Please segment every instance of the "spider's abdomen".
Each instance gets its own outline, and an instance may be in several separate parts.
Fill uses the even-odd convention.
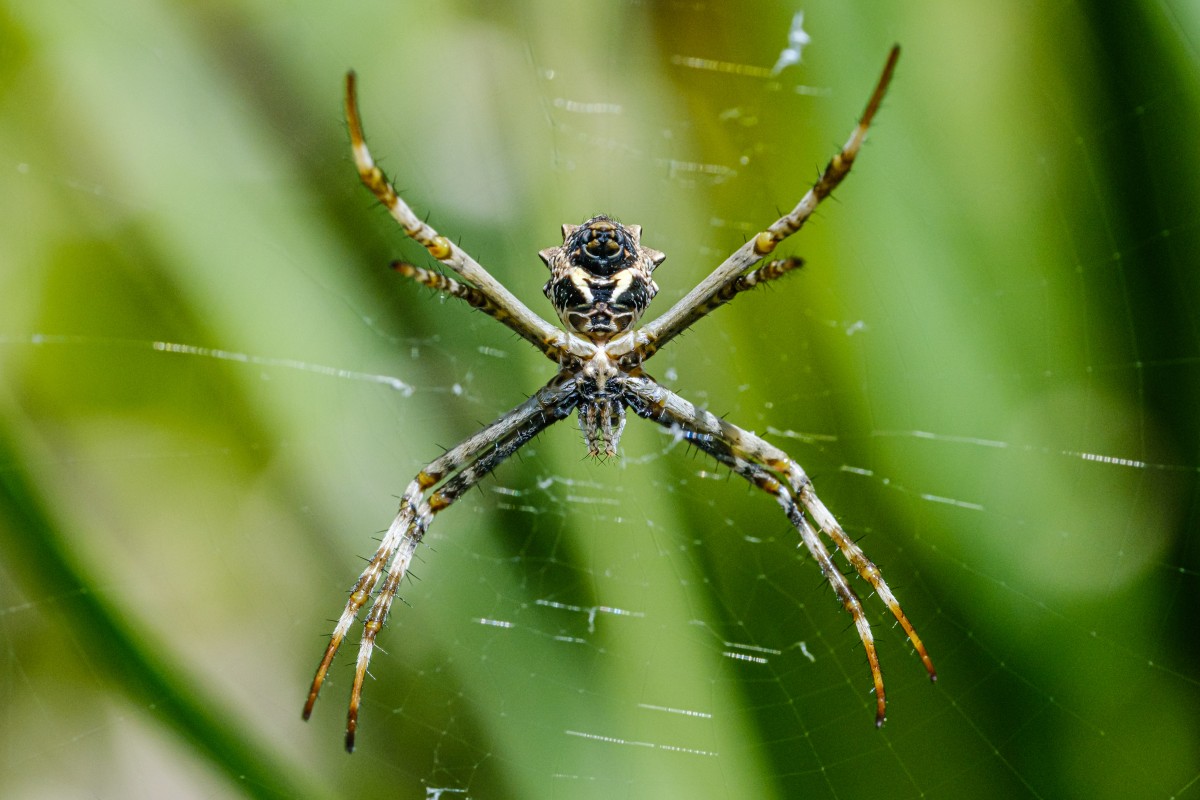
[[[547,293],[564,323],[574,331],[588,335],[593,339],[604,338],[626,331],[634,325],[648,305],[656,288],[653,283],[640,279],[633,269],[621,269],[608,278],[602,278],[579,267],[573,267],[564,275],[547,283]]]
[[[611,276],[615,273],[633,266],[637,258],[637,243],[632,232],[609,218],[601,216],[592,219],[565,236],[563,248],[571,262],[579,265],[588,272],[597,276]]]
[[[578,226],[564,224],[562,246],[542,250],[539,255],[551,270],[551,277],[543,289],[566,327],[597,342],[604,341],[633,327],[659,289],[650,275],[665,258],[664,253],[640,245],[641,226],[625,226],[602,214]]]

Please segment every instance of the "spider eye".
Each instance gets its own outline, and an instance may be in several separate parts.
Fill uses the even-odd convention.
[[[566,246],[572,261],[592,274],[607,277],[628,266],[637,257],[634,244],[625,228],[608,218],[599,217],[590,221],[575,231]]]

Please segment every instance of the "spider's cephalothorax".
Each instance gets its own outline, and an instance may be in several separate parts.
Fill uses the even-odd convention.
[[[637,225],[626,226],[607,216],[599,215],[578,226],[565,223],[562,227],[563,245],[538,252],[552,274],[543,288],[565,326],[599,344],[629,330],[635,325],[659,289],[650,276],[666,257],[663,253],[640,245],[641,227]]]
[[[800,266],[801,260],[789,257],[752,268],[806,222],[816,208],[848,174],[891,79],[900,49],[894,48],[861,119],[848,140],[795,208],[747,241],[665,313],[638,328],[639,319],[658,290],[651,275],[666,256],[640,244],[641,228],[599,215],[579,225],[563,225],[563,244],[538,253],[552,274],[544,289],[567,330],[559,329],[530,310],[468,254],[413,213],[374,162],[365,143],[356,102],[354,73],[347,75],[346,110],[355,162],[361,179],[409,235],[461,279],[399,261],[393,265],[399,273],[437,291],[456,296],[510,328],[558,366],[556,374],[531,397],[426,465],[406,487],[397,513],[352,590],[313,679],[302,716],[309,718],[334,657],[362,610],[369,604],[357,657],[346,728],[346,749],[353,750],[363,686],[376,640],[419,545],[433,519],[538,434],[576,411],[591,456],[616,454],[628,410],[663,427],[774,498],[853,622],[866,654],[874,686],[877,725],[885,721],[885,689],[871,627],[860,600],[830,552],[835,549],[889,609],[906,634],[933,680],[937,677],[924,646],[877,568],[819,499],[805,471],[782,450],[757,435],[696,406],[642,372],[642,365],[677,335],[741,293],[778,278]]]
[[[625,407],[627,400],[622,383],[625,373],[618,367],[617,362],[601,349],[581,366],[576,374],[578,400],[577,404],[579,426],[588,447],[588,456],[599,457],[602,453],[606,458],[615,455],[626,423]]]

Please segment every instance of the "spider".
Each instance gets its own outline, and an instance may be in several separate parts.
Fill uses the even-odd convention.
[[[392,265],[402,276],[464,301],[510,328],[559,366],[554,376],[528,399],[426,465],[405,489],[397,514],[353,588],[314,676],[302,716],[308,720],[334,657],[362,609],[370,601],[357,656],[347,718],[345,747],[353,752],[363,685],[375,643],[417,548],[434,517],[542,431],[576,411],[590,457],[610,457],[616,454],[626,420],[626,410],[667,428],[776,499],[853,622],[866,653],[876,696],[876,726],[885,722],[885,691],[872,631],[859,598],[835,564],[818,528],[867,582],[899,622],[933,680],[937,675],[925,648],[878,569],[819,499],[807,474],[786,453],[760,437],[702,409],[664,387],[643,371],[643,364],[674,337],[738,295],[800,267],[800,259],[775,260],[746,272],[802,227],[817,207],[848,174],[891,80],[900,48],[892,49],[863,115],[849,138],[794,209],[748,241],[665,313],[642,327],[636,324],[659,289],[651,276],[666,255],[641,243],[642,229],[605,215],[562,227],[563,244],[537,253],[551,273],[544,289],[564,328],[555,327],[531,311],[464,251],[420,219],[400,197],[367,149],[357,103],[355,73],[347,73],[345,109],[355,164],[361,180],[409,235],[465,282],[400,261]]]

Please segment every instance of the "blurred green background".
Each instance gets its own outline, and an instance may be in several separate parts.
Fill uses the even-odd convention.
[[[772,74],[797,8],[775,3],[11,2],[0,4],[0,789],[2,797],[1200,797],[1197,485],[1200,363],[1200,8],[1194,3],[806,3],[803,62]],[[798,197],[849,132],[894,41],[905,47],[895,82],[853,176],[784,252],[807,258],[804,271],[723,309],[655,358],[649,370],[676,391],[785,447],[813,476],[824,500],[886,574],[942,675],[935,687],[879,603],[856,578],[875,624],[890,700],[888,725],[874,729],[869,673],[853,629],[775,505],[657,429],[632,419],[617,461],[587,461],[573,419],[542,436],[434,524],[373,662],[356,754],[340,749],[352,653],[342,653],[310,724],[298,717],[324,638],[406,482],[426,461],[527,396],[554,368],[504,328],[389,273],[393,257],[429,265],[356,181],[341,117],[341,76],[355,67],[370,144],[412,206],[471,252],[530,306],[549,315],[536,250],[558,243],[558,227],[603,211],[644,226],[646,244],[664,251],[659,312]]]

